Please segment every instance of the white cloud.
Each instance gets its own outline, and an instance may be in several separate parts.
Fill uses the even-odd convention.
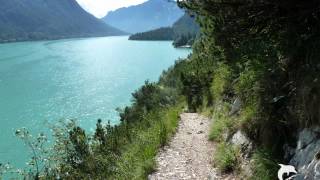
[[[122,7],[126,7],[132,5],[140,4],[148,0],[77,0],[78,3],[86,10],[97,17],[101,18],[102,17],[106,15],[108,11],[114,10]]]

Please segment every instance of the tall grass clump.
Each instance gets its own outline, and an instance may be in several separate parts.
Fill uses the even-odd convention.
[[[177,127],[179,114],[183,106],[179,106],[165,110],[159,114],[158,119],[151,124],[147,131],[138,131],[140,132],[136,138],[129,144],[126,145],[124,149],[126,150],[117,162],[118,172],[114,177],[114,179],[145,179],[154,169],[156,164],[154,158],[157,153],[159,148],[166,144],[170,136],[175,133],[176,127]]]
[[[252,162],[251,166],[253,173],[252,177],[248,178],[251,180],[271,180],[275,179],[276,176],[277,178],[277,171],[279,170],[279,166],[278,165],[275,161],[274,157],[271,156],[270,152],[266,150],[259,149],[255,151],[252,158],[253,160],[253,164]]]
[[[235,147],[233,145],[222,142],[218,144],[216,151],[214,155],[214,163],[218,169],[222,172],[229,172],[237,169],[239,165],[239,150]]]
[[[209,140],[217,141],[218,142],[224,141],[227,139],[224,136],[228,134],[228,131],[232,129],[234,125],[233,121],[235,120],[232,117],[228,116],[228,109],[229,109],[226,104],[222,106],[220,106],[214,110],[214,112],[212,118],[213,123],[212,124],[209,135]]]

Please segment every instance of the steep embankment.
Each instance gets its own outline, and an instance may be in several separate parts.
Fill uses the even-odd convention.
[[[191,111],[200,111],[205,107],[210,109],[215,118],[216,122],[211,131],[211,139],[219,143],[218,150],[214,156],[222,171],[235,171],[240,179],[276,179],[279,168],[279,163],[292,165],[297,168],[300,179],[319,179],[320,154],[319,149],[319,131],[320,110],[318,106],[320,100],[319,71],[319,60],[320,54],[316,47],[320,44],[319,38],[320,24],[319,1],[277,1],[267,0],[244,3],[237,0],[224,3],[213,3],[209,1],[200,1],[187,0],[179,1],[181,5],[200,16],[201,36],[195,44],[185,72],[180,76],[183,86],[182,91],[186,98]],[[253,143],[240,144],[233,143],[231,138],[237,138],[248,139]],[[242,166],[247,159],[252,169]]]
[[[0,42],[29,40],[50,39],[77,37],[99,36],[118,35],[124,34],[123,32],[106,24],[81,8],[79,4],[74,0],[65,0],[61,1],[51,0],[31,0],[33,1],[25,0],[0,0]]]

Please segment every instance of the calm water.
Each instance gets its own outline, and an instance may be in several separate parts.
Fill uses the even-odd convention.
[[[13,135],[16,128],[26,127],[35,133],[48,130],[46,122],[52,122],[62,119],[77,119],[81,126],[89,130],[93,130],[97,119],[109,120],[113,123],[118,123],[118,115],[114,109],[130,104],[131,93],[140,86],[148,79],[152,81],[157,80],[162,71],[172,65],[177,58],[187,56],[191,51],[184,49],[175,49],[171,46],[171,42],[148,42],[128,41],[126,37],[107,37],[103,38],[96,38],[50,41],[0,44],[0,162],[11,162],[16,166],[22,166],[26,160],[27,152],[23,144]]]

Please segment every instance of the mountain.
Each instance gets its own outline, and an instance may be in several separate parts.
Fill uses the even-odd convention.
[[[81,7],[75,0],[0,0],[0,42],[29,40],[54,39],[76,37],[103,36],[124,34],[123,32],[106,24],[85,11]]]
[[[134,34],[129,37],[129,40],[173,40],[174,38],[174,33],[173,28],[169,27],[165,27],[161,28],[145,32],[139,33]]]
[[[103,19],[106,23],[111,25],[126,32],[134,33],[143,32],[162,27],[166,27],[170,26],[182,16],[183,16],[184,12],[178,7],[176,3],[170,2],[166,0],[150,0],[142,4],[125,8],[121,8],[117,10],[108,13]]]
[[[172,26],[172,27],[159,28],[154,30],[134,34],[129,37],[129,40],[174,40],[173,44],[176,48],[177,47],[188,45],[191,46],[196,38],[200,31],[200,27],[199,26],[196,22],[194,17],[186,13],[186,14],[176,21]]]
[[[180,35],[197,34],[200,32],[200,27],[198,23],[197,24],[196,19],[194,16],[187,13],[185,13],[184,16],[183,16],[176,21],[172,26],[173,29],[175,34],[178,36]]]
[[[172,26],[174,34],[174,40],[173,45],[176,47],[184,46],[186,45],[191,46],[199,33],[200,33],[200,27],[198,23],[196,22],[195,17],[186,13],[183,17],[182,17],[176,22]]]

